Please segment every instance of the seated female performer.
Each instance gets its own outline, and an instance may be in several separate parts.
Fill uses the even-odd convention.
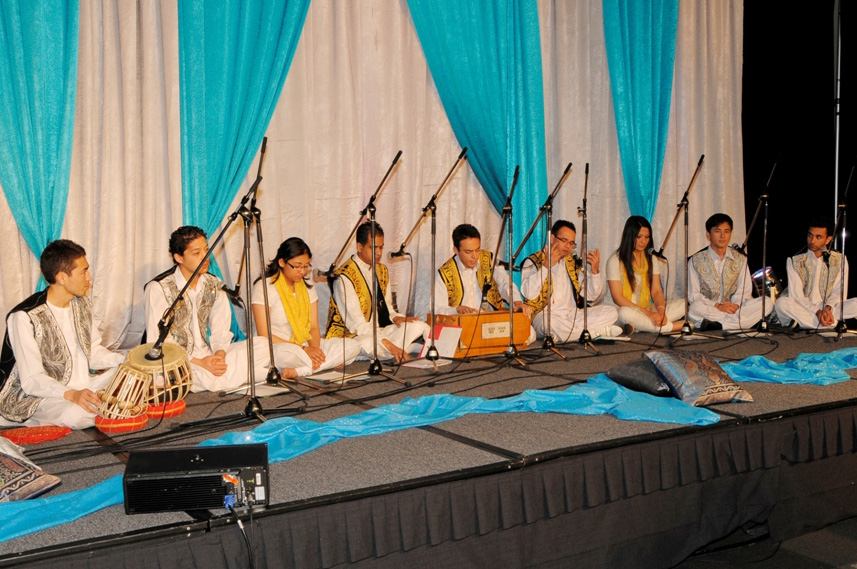
[[[256,282],[252,292],[252,308],[258,336],[267,337],[268,316],[264,310],[263,283],[268,287],[268,300],[270,307],[271,336],[274,344],[275,365],[279,368],[283,378],[300,377],[353,362],[360,352],[360,346],[355,340],[347,338],[323,339],[320,334],[317,309],[318,297],[312,285],[305,280],[312,270],[311,262],[312,254],[307,244],[301,238],[291,237],[281,244],[274,259],[267,267],[264,279]]]
[[[659,263],[653,260],[651,253],[647,250],[652,242],[652,227],[645,218],[640,216],[630,216],[626,222],[619,248],[608,260],[606,265],[607,279],[612,299],[617,306],[619,315],[618,325],[631,324],[637,331],[658,332],[663,333],[680,330],[682,323],[679,319],[684,316],[684,303],[680,300],[665,301],[660,281]],[[633,273],[633,279],[628,278]]]

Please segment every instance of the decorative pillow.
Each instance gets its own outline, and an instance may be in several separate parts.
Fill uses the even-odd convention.
[[[644,359],[630,363],[618,366],[607,371],[605,375],[620,385],[629,389],[663,397],[673,395],[670,387],[650,360]]]
[[[60,484],[60,478],[46,473],[25,459],[17,447],[4,439],[5,443],[0,444],[0,489],[0,502],[25,500],[43,494]]]
[[[667,350],[663,351],[649,351],[644,354],[657,368],[678,398],[685,402],[695,406],[704,406],[735,401],[753,401],[753,396],[737,385],[711,356],[704,353]]]

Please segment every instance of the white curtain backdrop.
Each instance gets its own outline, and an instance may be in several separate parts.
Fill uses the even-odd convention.
[[[741,86],[743,39],[743,4],[739,1],[718,0],[714,2],[698,1],[680,2],[676,52],[676,64],[668,140],[657,208],[652,222],[656,249],[661,246],[701,154],[707,157],[690,197],[690,254],[707,245],[703,222],[714,212],[726,212],[734,219],[734,239],[740,243],[744,237],[743,150],[741,132]],[[569,161],[574,162],[574,172],[556,199],[553,217],[572,220],[580,231],[578,207],[582,206],[585,162],[591,163],[587,202],[590,247],[601,250],[602,271],[608,257],[618,247],[625,220],[630,215],[622,173],[605,50],[601,0],[539,2],[545,84],[549,185],[553,187]],[[667,293],[676,298],[683,297],[684,272],[678,264],[684,256],[683,216],[664,250],[669,261],[671,276]]]
[[[378,200],[377,219],[385,231],[386,251],[397,250],[460,152],[433,85],[404,0],[313,0],[288,78],[268,132],[268,149],[259,197],[266,257],[270,260],[282,239],[302,236],[314,251],[313,266],[325,270],[333,261],[399,148],[404,155]],[[169,265],[167,236],[181,221],[176,0],[140,1],[105,0],[81,3],[79,82],[70,194],[63,236],[79,242],[88,250],[95,278],[92,301],[106,324],[105,337],[113,346],[134,346],[143,330],[142,285]],[[680,4],[675,81],[669,140],[654,227],[658,247],[701,153],[706,153],[706,164],[691,196],[691,253],[706,244],[701,222],[714,211],[726,211],[736,220],[735,241],[744,240],[741,108],[742,4],[740,0],[697,1]],[[588,198],[591,246],[601,248],[603,264],[617,245],[628,210],[612,113],[600,0],[539,0],[544,67],[549,189],[570,160],[576,166],[555,204],[554,218],[567,218],[579,225],[577,211],[582,199],[584,163],[591,162]],[[460,223],[472,223],[482,231],[484,248],[494,250],[501,221],[467,165],[463,166],[438,202],[438,264],[451,255],[451,228]],[[33,291],[38,279],[38,264],[21,237],[4,199],[0,201],[0,238],[5,246],[0,271],[0,310],[4,313]],[[427,221],[411,244],[415,284],[409,306],[419,315],[429,310],[430,228]],[[230,286],[237,280],[243,244],[240,220],[231,227],[218,259]],[[389,262],[399,309],[408,303],[410,263]],[[683,255],[681,233],[674,234],[666,250],[673,268]],[[328,294],[323,283],[319,288],[321,318],[325,319]],[[251,275],[261,272],[254,233]],[[255,162],[242,187],[242,194],[257,176]],[[680,291],[684,284],[675,278],[669,288]]]

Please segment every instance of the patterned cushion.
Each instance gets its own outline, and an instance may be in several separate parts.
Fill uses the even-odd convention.
[[[23,460],[6,454],[0,454],[0,502],[17,501],[24,500],[38,496],[50,490],[60,484],[60,478],[46,473]]]
[[[672,392],[670,388],[654,365],[647,358],[630,363],[618,366],[607,371],[606,375],[612,380],[626,388],[658,396],[671,396]]]
[[[735,401],[753,401],[753,397],[734,382],[711,356],[705,353],[664,350],[666,351],[651,351],[644,353],[660,372],[678,398],[685,402],[695,406],[704,406]]]

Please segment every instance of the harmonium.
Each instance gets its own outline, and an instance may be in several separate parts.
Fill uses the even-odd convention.
[[[435,331],[440,326],[452,326],[461,327],[461,334],[453,357],[460,358],[471,356],[488,355],[503,353],[509,345],[509,337],[510,320],[508,311],[487,311],[479,313],[447,315],[435,315]],[[514,312],[511,321],[513,342],[516,348],[525,348],[530,334],[530,321],[522,312]],[[426,320],[431,320],[429,315]]]

